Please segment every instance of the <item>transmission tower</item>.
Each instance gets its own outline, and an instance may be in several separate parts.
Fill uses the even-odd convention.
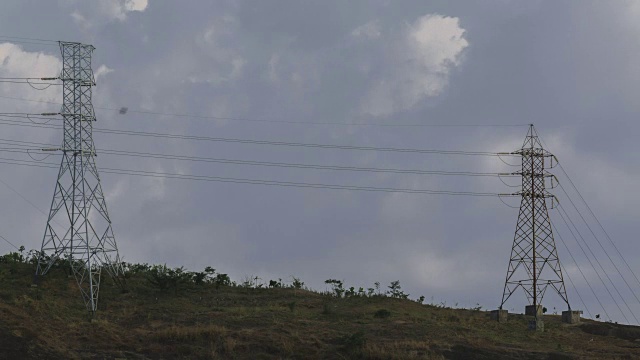
[[[59,42],[62,58],[63,66],[60,78],[63,84],[63,103],[60,113],[64,120],[63,131],[62,158],[36,270],[36,278],[46,274],[61,257],[68,262],[81,291],[87,309],[92,316],[97,309],[101,275],[103,268],[115,279],[121,274],[121,264],[95,160],[96,153],[92,135],[93,124],[96,120],[92,103],[92,91],[95,81],[91,65],[91,55],[95,48],[91,45],[69,42]]]
[[[546,179],[555,179],[552,174],[545,170],[545,165],[553,166],[554,156],[543,148],[533,125],[530,125],[525,141],[521,149],[513,153],[521,156],[522,164],[521,171],[517,173],[522,179],[521,202],[517,224],[500,309],[505,303],[519,288],[523,289],[531,306],[527,308],[526,313],[534,316],[537,321],[542,311],[542,299],[549,288],[553,289],[567,305],[571,311],[568,299],[548,212],[547,199],[553,202],[556,198],[546,190]]]

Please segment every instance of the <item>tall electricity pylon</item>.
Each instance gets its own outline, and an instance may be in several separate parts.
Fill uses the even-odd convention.
[[[62,55],[63,68],[60,78],[63,84],[63,103],[60,113],[64,120],[63,131],[62,158],[36,271],[36,279],[48,272],[57,260],[64,258],[69,264],[81,291],[87,309],[92,316],[97,309],[101,273],[103,268],[114,278],[119,276],[122,270],[118,251],[106,205],[95,160],[96,152],[92,136],[93,124],[96,120],[92,103],[92,87],[96,85],[91,65],[91,55],[95,48],[91,45],[69,42],[59,42]]]
[[[551,168],[555,157],[544,149],[533,126],[530,125],[525,141],[521,149],[512,153],[521,156],[522,165],[521,172],[515,173],[522,177],[521,203],[500,309],[518,288],[522,288],[534,310],[534,315],[537,319],[542,300],[548,288],[552,288],[567,305],[571,311],[567,295],[547,207],[547,199],[555,200],[554,196],[546,190],[546,180],[555,177],[544,169],[546,162]]]

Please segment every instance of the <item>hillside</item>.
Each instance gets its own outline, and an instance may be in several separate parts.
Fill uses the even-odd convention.
[[[126,292],[104,276],[100,296],[99,313],[89,322],[75,280],[61,267],[53,268],[37,287],[31,287],[34,265],[27,259],[6,255],[0,259],[0,358],[5,359],[299,359],[499,359],[640,359],[640,328],[592,321],[572,326],[562,324],[558,316],[545,316],[545,333],[527,332],[527,319],[520,315],[511,315],[508,323],[501,324],[491,321],[486,311],[445,308],[394,297],[350,293],[347,297],[304,290],[300,281],[293,287],[274,280],[269,287],[256,288],[248,281],[244,286],[231,283],[227,276],[212,272],[192,273],[144,265],[128,265]]]

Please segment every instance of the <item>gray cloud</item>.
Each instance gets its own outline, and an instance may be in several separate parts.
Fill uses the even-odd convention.
[[[464,124],[536,124],[548,148],[558,156],[628,259],[635,254],[636,213],[638,172],[635,166],[639,79],[637,7],[634,3],[604,4],[597,2],[565,3],[493,1],[481,3],[356,1],[240,3],[234,1],[186,2],[99,1],[95,4],[66,0],[56,2],[8,1],[0,17],[0,34],[85,41],[95,44],[94,70],[100,73],[95,94],[99,127],[224,137],[375,146],[510,151],[520,146],[527,128],[441,128],[305,125],[228,120],[210,120],[135,113],[139,110],[209,116],[306,122]],[[517,213],[496,199],[460,198],[268,187],[120,176],[104,173],[102,179],[121,254],[128,260],[186,266],[195,269],[210,265],[237,278],[255,273],[263,278],[298,276],[318,289],[326,278],[344,278],[349,285],[362,286],[399,279],[412,296],[468,305],[498,306]],[[267,161],[439,170],[514,171],[498,159],[254,146],[95,134],[97,148]],[[354,173],[197,163],[98,155],[98,166],[191,174],[301,182],[500,192],[513,192],[497,179],[453,178],[399,174]],[[39,248],[46,217],[1,184],[0,234],[29,248]],[[59,67],[57,48],[6,42],[0,46],[1,74],[47,75]],[[0,177],[41,209],[48,210],[57,171],[4,165]],[[2,138],[58,143],[62,134],[55,131],[2,125]],[[37,92],[21,85],[1,85],[1,95],[59,102],[59,92]],[[0,99],[3,112],[57,110],[55,105]],[[559,243],[560,256],[584,298],[590,293]],[[568,234],[562,233],[582,267],[588,265]],[[509,305],[521,312],[523,295]],[[25,14],[33,14],[28,26],[20,18]],[[598,294],[606,300],[606,290],[597,285]],[[130,108],[124,116],[117,112],[122,106]],[[560,306],[550,294],[548,304]],[[11,248],[0,243],[1,252]]]

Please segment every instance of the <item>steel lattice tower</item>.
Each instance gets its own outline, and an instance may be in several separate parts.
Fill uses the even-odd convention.
[[[63,84],[63,103],[60,114],[64,120],[63,131],[62,158],[36,271],[36,278],[47,273],[57,260],[62,257],[70,263],[71,269],[79,286],[87,309],[91,316],[97,309],[101,274],[103,267],[114,279],[121,274],[121,264],[95,160],[96,153],[92,135],[93,124],[96,120],[92,103],[92,91],[95,81],[91,65],[91,55],[95,48],[91,45],[69,42],[59,42],[62,55],[63,68],[60,78]]]
[[[521,203],[500,309],[519,287],[524,290],[529,302],[535,310],[536,319],[538,314],[538,308],[546,291],[550,286],[555,291],[571,310],[567,295],[547,207],[547,199],[554,200],[554,196],[546,190],[545,180],[554,176],[545,170],[545,164],[553,165],[553,155],[544,149],[533,126],[531,124],[525,141],[521,149],[513,153],[521,156],[522,162],[521,172],[516,173],[522,177]]]

